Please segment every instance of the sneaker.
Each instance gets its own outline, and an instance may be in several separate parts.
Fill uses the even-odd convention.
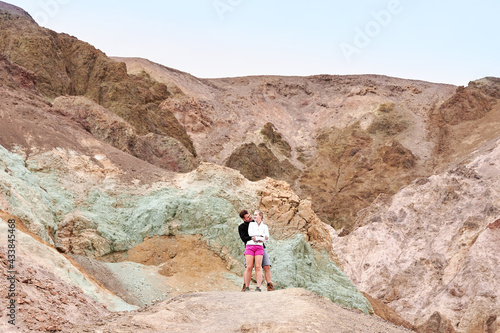
[[[268,283],[267,286],[267,291],[273,291],[274,289],[273,283],[271,282],[272,283]]]
[[[245,291],[246,286],[244,282],[241,292],[242,290],[242,292],[246,292]]]
[[[258,287],[256,287],[255,291],[260,292],[261,292],[261,289]]]
[[[245,287],[244,292],[250,291],[249,287]]]

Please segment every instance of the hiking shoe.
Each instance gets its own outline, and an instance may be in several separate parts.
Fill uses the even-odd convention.
[[[245,291],[246,286],[244,282],[241,292],[242,290],[242,292],[246,292]]]
[[[271,282],[272,283],[268,283],[267,286],[267,291],[273,291],[274,289],[273,283]]]
[[[255,291],[260,292],[261,292],[261,289],[258,287],[256,287]]]
[[[245,287],[245,289],[243,291],[245,292],[250,291],[249,287]]]

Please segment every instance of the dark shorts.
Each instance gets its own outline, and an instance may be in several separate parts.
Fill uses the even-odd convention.
[[[267,266],[271,266],[271,263],[266,249],[264,247],[264,254],[262,262],[262,267]],[[244,260],[244,265],[246,269],[246,260]]]

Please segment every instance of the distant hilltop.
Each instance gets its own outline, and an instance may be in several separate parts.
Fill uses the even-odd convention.
[[[18,16],[25,17],[30,19],[34,22],[33,18],[26,11],[19,7],[0,1],[0,12],[7,12],[13,15]]]

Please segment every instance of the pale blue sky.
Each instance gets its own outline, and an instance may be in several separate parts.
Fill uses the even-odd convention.
[[[315,0],[304,1],[286,0],[148,0],[139,1],[122,0],[6,0],[28,11],[42,26],[72,35],[93,45],[110,56],[140,57],[202,77],[219,77],[253,75],[378,74],[404,78],[465,85],[470,81],[487,76],[500,77],[500,1],[494,0],[463,1],[399,0],[361,0],[357,1]]]

